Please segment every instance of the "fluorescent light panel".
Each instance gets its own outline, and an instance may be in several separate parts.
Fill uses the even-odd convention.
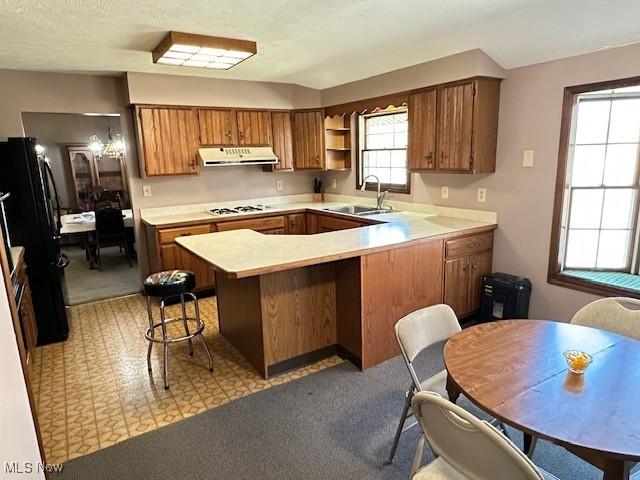
[[[153,52],[153,59],[154,63],[178,66],[185,66],[226,70],[256,54],[257,50],[255,42],[249,41],[176,32],[170,32]]]

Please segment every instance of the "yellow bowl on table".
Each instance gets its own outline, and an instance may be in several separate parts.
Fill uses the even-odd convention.
[[[576,374],[583,374],[584,372],[592,361],[592,357],[587,353],[582,351],[576,350],[568,350],[564,352],[565,358],[570,371]]]

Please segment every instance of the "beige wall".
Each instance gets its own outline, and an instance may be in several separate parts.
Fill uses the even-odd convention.
[[[572,290],[550,285],[546,281],[553,202],[559,143],[560,120],[564,87],[574,85],[640,75],[640,45],[633,45],[507,71],[501,87],[501,99],[496,173],[488,175],[412,174],[412,195],[391,195],[401,201],[406,199],[442,205],[493,210],[499,212],[499,228],[496,234],[493,269],[528,277],[534,282],[530,316],[540,318],[570,319],[578,308],[597,297]],[[355,188],[355,174],[327,175],[338,179],[338,188],[329,192],[354,194]],[[521,167],[523,150],[532,148],[535,152],[534,168]],[[476,196],[478,187],[488,188],[486,203],[477,203]],[[440,200],[440,188],[443,184],[449,186],[449,200]]]
[[[446,57],[371,77],[358,81],[330,88],[322,91],[322,105],[327,106],[394,93],[476,76],[485,76],[503,78],[506,71],[480,49],[475,49]]]

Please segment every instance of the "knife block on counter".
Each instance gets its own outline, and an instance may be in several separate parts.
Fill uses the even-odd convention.
[[[323,193],[313,193],[312,196],[312,201],[315,202],[322,202],[323,200]]]

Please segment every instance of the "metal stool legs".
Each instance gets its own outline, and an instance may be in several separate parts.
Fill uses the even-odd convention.
[[[177,317],[167,318],[165,312],[166,302],[169,297],[162,298],[160,301],[160,323],[154,323],[153,314],[151,304],[151,297],[147,296],[147,307],[149,319],[149,327],[146,332],[145,336],[149,342],[147,353],[147,364],[149,372],[152,372],[151,357],[152,347],[155,342],[163,344],[163,376],[165,389],[169,389],[169,361],[168,356],[169,344],[187,340],[189,344],[189,354],[193,357],[193,348],[192,339],[197,336],[200,337],[208,359],[209,370],[213,372],[213,358],[202,333],[205,326],[201,320],[198,301],[197,297],[191,292],[175,295],[180,297],[181,309],[181,316]],[[168,332],[167,325],[173,322],[182,322],[185,331],[185,335],[178,337],[169,337]],[[185,299],[187,295],[194,305],[194,317],[188,317]],[[156,328],[161,328],[162,334],[162,338],[156,338],[154,333]],[[188,326],[190,321],[195,324],[195,328],[192,332]]]

